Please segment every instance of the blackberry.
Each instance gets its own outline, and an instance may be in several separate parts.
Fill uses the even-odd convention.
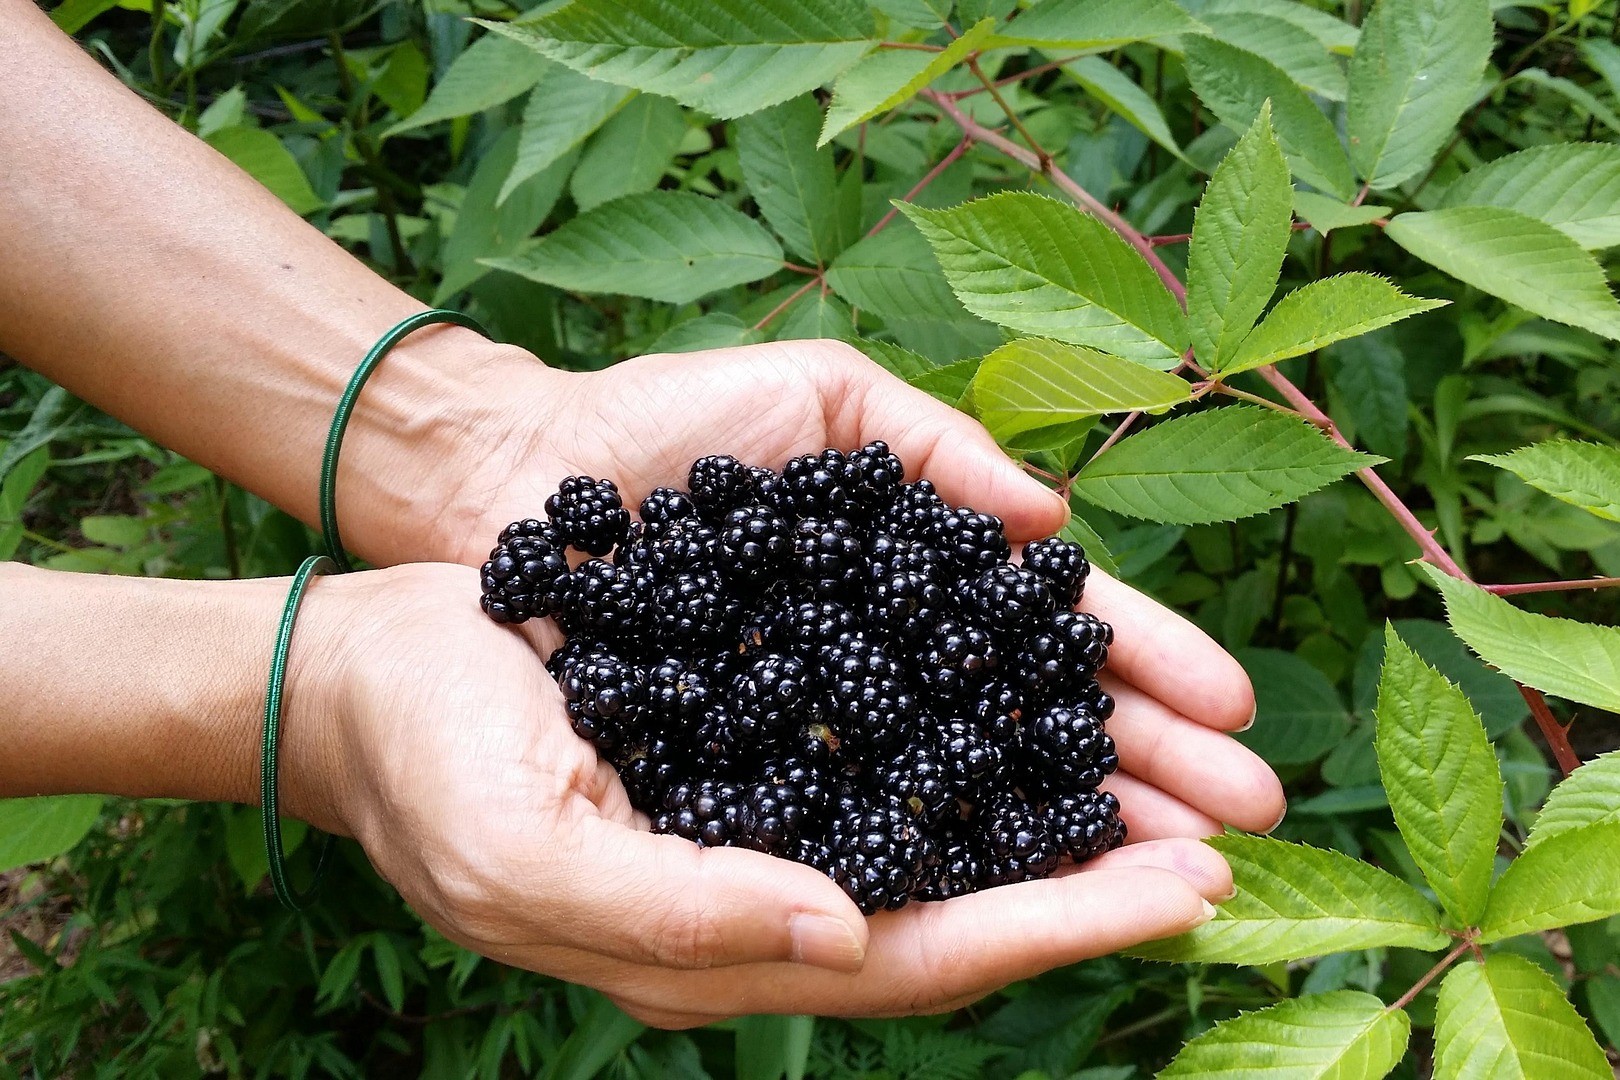
[[[1056,869],[1060,856],[1056,838],[1046,817],[1013,792],[1003,792],[995,795],[979,807],[976,819],[982,840],[983,880],[986,886],[998,886],[1046,877]]]
[[[666,524],[658,531],[634,530],[615,554],[614,561],[619,565],[646,567],[661,575],[702,567],[712,567],[720,565],[724,553],[719,532],[713,527],[696,519],[680,519]]]
[[[1111,627],[1087,613],[1062,610],[1035,631],[1024,644],[1016,666],[1019,680],[1034,701],[1048,702],[1074,696],[1075,692],[1086,687],[1107,659],[1107,644],[1112,636]]]
[[[727,513],[719,535],[721,547],[728,558],[728,568],[743,575],[758,576],[772,570],[783,562],[792,548],[786,521],[773,510],[764,506],[750,505],[736,508]]]
[[[755,716],[733,710],[723,702],[714,702],[691,733],[696,756],[710,775],[741,777],[751,771],[750,764],[771,746],[769,731]]]
[[[993,515],[980,513],[964,507],[948,510],[931,522],[929,537],[945,556],[966,572],[981,571],[1006,561],[1010,555],[1010,547],[1005,537],[1002,520]]]
[[[963,611],[1009,643],[1022,640],[1042,621],[1054,615],[1056,603],[1050,588],[1044,579],[1031,570],[1006,564],[991,567],[958,586],[958,597]]]
[[[793,531],[792,550],[796,574],[820,596],[841,596],[859,592],[866,567],[863,558],[863,547],[854,525],[845,518],[806,518],[798,522]]]
[[[1058,796],[1045,809],[1056,842],[1061,851],[1077,863],[1122,846],[1127,834],[1126,825],[1120,817],[1120,803],[1111,792],[1094,791],[1080,794]]]
[[[919,901],[942,901],[979,891],[984,871],[977,844],[960,830],[949,830],[938,844],[938,856],[927,869],[912,896]]]
[[[916,703],[906,684],[904,671],[882,646],[853,635],[846,635],[821,651],[820,672],[835,722],[847,741],[858,743],[860,752],[895,750],[907,742],[914,722]]]
[[[879,533],[867,544],[869,589],[866,612],[869,620],[882,628],[906,638],[918,638],[948,611],[950,597],[944,586],[944,563],[936,552],[920,543]]]
[[[747,812],[744,792],[737,785],[711,780],[679,783],[666,795],[663,810],[653,817],[652,825],[655,832],[673,834],[707,847],[734,846],[747,835]]]
[[[1072,607],[1079,602],[1091,567],[1082,548],[1078,545],[1058,537],[1052,537],[1031,542],[1024,547],[1022,561],[1025,568],[1037,574],[1048,583],[1058,604],[1064,607]]]
[[[1023,692],[1009,683],[999,679],[993,679],[974,692],[963,710],[967,719],[974,721],[993,743],[1002,746],[1013,744],[1022,728],[1026,702]]]
[[[636,666],[603,650],[581,656],[564,668],[559,678],[559,687],[575,732],[607,754],[618,746],[624,734],[638,722],[644,701],[644,675]]]
[[[876,521],[877,529],[899,538],[920,541],[932,541],[936,524],[947,513],[949,509],[931,482],[924,478],[913,483],[901,485],[888,505],[879,515]]]
[[[695,519],[698,514],[697,504],[688,493],[669,487],[656,487],[642,501],[639,508],[639,517],[649,534],[656,535],[675,522]]]
[[[757,500],[759,495],[757,478],[750,468],[729,455],[713,455],[698,459],[691,466],[688,483],[691,499],[701,513],[713,520],[719,521],[731,510]]]
[[[574,547],[593,555],[604,555],[624,539],[629,529],[630,515],[624,507],[616,485],[610,480],[600,480],[587,476],[571,476],[563,479],[558,488],[545,502],[545,509],[551,520]]]
[[[1085,708],[1100,720],[1105,722],[1113,716],[1116,706],[1115,699],[1100,687],[1096,680],[1092,679],[1076,687],[1072,691],[1075,702]]]
[[[838,883],[865,914],[904,906],[923,874],[931,846],[903,802],[895,795],[871,794],[857,801],[834,818],[829,831],[828,842],[833,880]]]
[[[803,794],[788,784],[764,782],[753,785],[743,795],[742,834],[739,845],[775,855],[789,850],[809,823],[810,816],[803,802]]]
[[[938,751],[925,743],[908,746],[898,754],[871,769],[866,779],[867,787],[874,792],[891,794],[898,797],[912,816],[932,828],[958,813],[959,809],[950,769]]]
[[[742,617],[742,608],[719,570],[699,569],[676,574],[654,589],[653,610],[658,640],[673,648],[691,648],[695,645],[725,640],[733,634]]]
[[[874,441],[847,456],[847,469],[853,498],[866,512],[873,513],[890,504],[904,478],[904,466],[898,457],[891,452],[888,444],[882,441]]]
[[[814,822],[824,821],[832,806],[838,784],[834,771],[829,767],[811,758],[792,756],[783,756],[767,760],[760,769],[760,775],[765,781],[791,789],[799,806],[803,808],[809,819]]]
[[[667,795],[681,779],[686,765],[676,741],[654,734],[643,734],[625,739],[615,753],[612,760],[633,806],[650,815],[657,812]]]
[[[582,628],[600,637],[628,645],[638,644],[645,636],[651,621],[652,583],[649,577],[630,567],[621,567],[600,559],[591,559],[574,569],[568,583],[568,596],[559,615],[564,625],[573,632]]]
[[[711,707],[714,695],[710,677],[702,665],[671,657],[659,660],[647,669],[645,702],[647,710],[658,718],[667,731],[678,732],[690,730],[700,723]]]
[[[925,645],[917,658],[918,681],[942,704],[954,706],[971,701],[974,691],[985,685],[999,669],[1001,656],[992,636],[982,628],[953,619],[945,619],[936,624],[927,636]]]
[[[806,455],[792,459],[783,466],[780,474],[762,483],[766,500],[788,519],[810,518],[856,518],[861,508],[855,497],[856,480],[845,456],[837,449],[828,449],[819,454]]]
[[[807,723],[814,720],[819,703],[813,699],[809,672],[804,662],[796,657],[768,652],[755,660],[736,680],[733,687],[734,708],[740,713],[754,719],[766,732],[777,733],[784,731],[796,722]]]
[[[959,797],[973,799],[998,775],[1003,763],[1003,749],[986,735],[979,725],[971,721],[951,720],[941,724],[933,731],[933,739],[941,761],[946,767],[953,792]]]
[[[569,569],[566,542],[558,528],[550,523],[528,519],[513,523],[503,530],[500,542],[481,569],[481,607],[495,622],[520,624],[530,618],[557,614],[567,601]]]
[[[1043,710],[1032,717],[1022,733],[1019,755],[1023,776],[1037,790],[1071,793],[1093,790],[1117,768],[1118,760],[1113,741],[1103,730],[1101,722],[1082,708],[1059,705]]]
[[[833,644],[844,636],[858,634],[861,624],[854,612],[838,601],[827,599],[806,599],[780,610],[771,632],[779,638],[783,647],[800,650],[812,655],[820,647]]]

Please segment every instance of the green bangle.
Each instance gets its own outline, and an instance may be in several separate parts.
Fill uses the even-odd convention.
[[[290,909],[299,910],[306,906],[313,897],[324,868],[331,841],[330,835],[324,837],[310,887],[301,892],[294,891],[288,879],[278,808],[279,739],[284,684],[290,644],[297,612],[307,586],[314,575],[334,571],[334,564],[325,555],[313,555],[304,561],[293,577],[278,629],[264,706],[260,779],[262,829],[269,865],[269,874],[277,897]]]
[[[354,373],[338,403],[329,432],[322,461],[319,490],[320,520],[328,555],[339,572],[350,572],[353,566],[341,542],[335,504],[336,470],[343,437],[362,388],[380,362],[398,343],[415,330],[434,324],[450,324],[464,327],[489,337],[488,331],[470,316],[449,309],[429,309],[403,319],[384,334],[368,352]]]

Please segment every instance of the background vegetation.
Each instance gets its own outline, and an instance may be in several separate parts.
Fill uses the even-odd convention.
[[[1279,1047],[1305,1048],[1267,1076],[1609,1076],[1620,1029],[1620,757],[1585,765],[1536,820],[1560,772],[1620,744],[1620,634],[1612,625],[1620,566],[1620,315],[1604,266],[1620,235],[1620,22],[1611,3],[1496,4],[1475,0],[1089,2],[986,0],[575,0],[574,5],[336,0],[66,0],[53,16],[128,85],[234,160],[325,232],[423,300],[462,306],[552,363],[589,369],[631,355],[782,338],[837,336],[984,420],[1004,443],[1073,495],[1073,531],[1101,564],[1191,615],[1244,661],[1261,696],[1251,743],[1290,783],[1286,842],[1222,839],[1243,890],[1215,924],[1146,952],[1175,963],[1115,957],[1056,971],[949,1016],[883,1023],[762,1017],[679,1035],[642,1030],[595,994],[479,960],[420,924],[350,845],[319,907],[290,916],[267,894],[255,809],[82,798],[0,805],[0,1075],[237,1076],[1006,1077],[1120,1080],[1157,1074],[1196,1035],[1170,1076],[1246,1076]],[[0,359],[0,554],[62,569],[194,577],[287,574],[313,546],[303,526]]]

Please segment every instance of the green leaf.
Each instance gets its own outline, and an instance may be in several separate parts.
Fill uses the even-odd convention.
[[[1303,765],[1321,758],[1342,741],[1349,727],[1350,716],[1336,688],[1312,663],[1292,653],[1274,649],[1239,649],[1237,656],[1253,683],[1257,706],[1254,727],[1234,736],[1272,765]]]
[[[1248,131],[1269,99],[1278,142],[1294,175],[1320,189],[1348,201],[1356,190],[1348,159],[1331,123],[1305,92],[1280,68],[1260,56],[1209,37],[1195,36],[1185,40],[1185,63],[1194,91],[1223,124],[1237,131]]]
[[[11,560],[24,536],[22,513],[35,487],[51,464],[50,449],[41,445],[22,458],[0,483],[0,559]]]
[[[1607,520],[1620,522],[1620,449],[1611,446],[1561,439],[1537,443],[1502,455],[1472,455],[1469,460],[1482,461],[1510,471],[1535,488]]]
[[[1258,14],[1286,20],[1303,29],[1318,39],[1326,49],[1337,53],[1348,54],[1353,51],[1358,38],[1357,28],[1330,14],[1294,0],[1209,0],[1196,10],[1200,16],[1207,14]]]
[[[473,114],[503,103],[531,89],[545,75],[548,65],[520,43],[498,34],[489,34],[475,42],[455,59],[432,90],[423,106],[411,115],[394,124],[383,134],[391,136],[440,121]]]
[[[1130,952],[1145,959],[1258,965],[1376,947],[1402,947],[1429,950],[1442,948],[1452,940],[1440,929],[1438,912],[1412,887],[1383,870],[1342,853],[1261,837],[1230,834],[1206,841],[1231,863],[1238,894],[1218,908],[1215,919],[1186,934],[1138,946]]]
[[[638,95],[607,121],[586,148],[569,179],[569,193],[580,210],[585,212],[619,197],[655,189],[671,165],[687,131],[686,114],[675,101],[656,95]]]
[[[646,1030],[645,1026],[626,1015],[604,996],[593,991],[589,995],[590,1005],[561,1046],[548,1060],[539,1080],[591,1080]]]
[[[932,257],[927,239],[906,221],[897,221],[884,230],[859,241],[840,254],[825,274],[826,283],[850,304],[885,318],[931,316],[970,319]]]
[[[484,154],[470,180],[442,254],[443,277],[434,295],[434,304],[443,304],[490,271],[481,259],[512,255],[519,251],[549,214],[559,198],[573,160],[568,156],[519,185],[497,208],[496,201],[517,157],[519,131],[509,130]]]
[[[816,149],[815,138],[821,117],[813,97],[801,96],[736,121],[737,153],[745,182],[761,212],[789,251],[819,266],[832,261],[844,247],[845,238],[840,235],[840,216],[837,212],[838,184],[832,151]]]
[[[1142,411],[1160,413],[1190,399],[1190,386],[1180,377],[1085,348],[1034,337],[1010,342],[986,356],[973,383],[974,400],[980,421],[1002,442],[1022,433],[1115,412]]]
[[[969,358],[948,364],[914,377],[910,381],[916,387],[955,407],[962,407],[981,362],[978,358]]]
[[[1308,223],[1317,231],[1324,234],[1336,229],[1367,225],[1380,218],[1388,215],[1390,207],[1368,204],[1352,206],[1338,200],[1311,192],[1295,191],[1293,195],[1294,209],[1297,216]]]
[[[50,860],[71,850],[87,835],[98,819],[105,801],[101,796],[73,795],[35,798],[0,799],[0,872]]]
[[[1491,53],[1494,29],[1488,0],[1378,0],[1363,25],[1359,42],[1351,60],[1347,118],[1352,159],[1362,177],[1374,188],[1389,189],[1424,170],[1453,132],[1464,111],[1473,103]]]
[[[759,343],[765,335],[734,315],[722,312],[710,312],[695,318],[675,325],[658,337],[647,350],[648,354],[689,352]]]
[[[379,980],[386,1001],[396,1013],[403,1010],[405,1002],[405,987],[400,958],[392,939],[385,934],[377,934],[372,936],[373,956]]]
[[[1620,822],[1620,749],[1599,756],[1582,765],[1554,788],[1536,819],[1526,844],[1526,851],[1554,837],[1583,826]]]
[[[1081,546],[1091,563],[1111,576],[1120,577],[1121,573],[1117,563],[1108,547],[1092,527],[1079,515],[1071,511],[1069,522],[1060,533],[1063,538]]]
[[[889,110],[912,98],[936,79],[956,66],[970,53],[982,47],[993,31],[996,20],[985,17],[954,39],[940,52],[906,49],[880,49],[863,58],[841,74],[834,85],[833,97],[816,143],[817,147],[823,146],[843,131]]]
[[[1216,168],[1196,209],[1189,253],[1187,296],[1190,337],[1196,358],[1205,368],[1217,370],[1233,356],[1260,316],[1276,287],[1291,228],[1289,173],[1271,129],[1269,105],[1264,105],[1253,124]]]
[[[1129,76],[1100,57],[1086,56],[1064,65],[1062,70],[1084,88],[1088,94],[1102,103],[1179,159],[1186,160],[1156,101]]]
[[[1228,375],[1309,353],[1341,340],[1354,337],[1423,312],[1446,305],[1448,301],[1409,296],[1384,278],[1364,273],[1346,273],[1314,281],[1284,297],[1243,341],[1234,358],[1220,370]]]
[[[852,343],[885,370],[903,380],[910,382],[915,378],[937,369],[941,366],[923,355],[889,342],[863,338]]]
[[[1404,1054],[1410,1033],[1410,1021],[1403,1011],[1388,1011],[1376,996],[1358,991],[1343,990],[1284,1001],[1268,1008],[1246,1012],[1217,1024],[1185,1045],[1170,1066],[1158,1074],[1159,1080],[1244,1080],[1263,1070],[1268,1080],[1376,1080],[1386,1075]]]
[[[1043,0],[1004,27],[989,47],[1031,45],[1047,49],[1094,50],[1109,49],[1135,41],[1152,40],[1200,30],[1200,24],[1170,0],[1133,0],[1127,6],[1105,0]]]
[[[550,285],[579,292],[631,295],[678,304],[686,303],[718,290],[763,278],[781,268],[782,252],[774,238],[756,221],[714,199],[687,192],[653,191],[618,199],[567,222],[517,257],[487,260],[486,264]]]
[[[943,210],[930,210],[907,203],[897,204],[929,240],[950,284],[968,311],[1014,330],[1057,339],[1148,362],[1167,361],[1179,357],[1186,347],[1186,322],[1175,299],[1141,255],[1102,222],[1054,199],[1029,193],[1005,192]]]
[[[850,341],[858,336],[849,307],[836,296],[818,291],[797,302],[786,315],[774,327],[774,340],[836,339]]]
[[[1292,22],[1272,14],[1256,12],[1213,12],[1205,10],[1198,17],[1217,39],[1262,57],[1286,73],[1293,82],[1307,90],[1334,101],[1343,100],[1346,94],[1345,74],[1339,63],[1330,57],[1324,44],[1311,33]]]
[[[1419,564],[1444,595],[1450,626],[1482,659],[1518,681],[1557,696],[1612,711],[1620,711],[1620,628],[1594,626],[1570,620],[1525,612],[1473,584],[1463,582],[1425,564]]]
[[[1587,1026],[1552,978],[1537,965],[1518,955],[1499,953],[1488,956],[1483,963],[1466,962],[1455,967],[1445,976],[1439,991],[1435,1028],[1434,1080],[1612,1080],[1613,1074]]]
[[[531,93],[525,108],[515,162],[498,195],[497,203],[503,203],[522,184],[565,157],[594,133],[631,98],[631,92],[611,84],[595,81],[559,65],[550,65],[550,69]]]
[[[574,0],[535,19],[517,23],[482,23],[590,77],[666,96],[723,120],[745,115],[812,90],[840,73],[869,49],[875,29],[868,6],[855,0]]]
[[[228,808],[228,818],[225,831],[225,843],[227,859],[247,895],[251,895],[269,873],[269,861],[265,846],[260,810],[252,807],[234,807]],[[284,854],[290,856],[300,848],[308,832],[304,822],[289,818],[281,818]]]
[[[804,1076],[816,1019],[810,1016],[744,1016],[736,1022],[736,1080],[798,1080]]]
[[[1553,91],[1573,103],[1596,121],[1601,122],[1612,131],[1620,132],[1620,115],[1603,103],[1584,87],[1568,79],[1551,75],[1544,70],[1533,68],[1514,75],[1509,83],[1528,83]]]
[[[50,11],[50,17],[57,27],[67,34],[74,35],[100,15],[118,5],[118,0],[65,0]]]
[[[1073,491],[1094,504],[1130,516],[1174,524],[1198,524],[1232,520],[1272,510],[1300,498],[1353,471],[1377,464],[1385,459],[1344,449],[1303,420],[1256,406],[1228,406],[1168,421],[1124,440],[1086,466],[1074,480]]]
[[[1496,883],[1479,925],[1482,932],[1481,940],[1487,943],[1601,919],[1620,913],[1620,823],[1603,822],[1571,828],[1540,842],[1517,857]]]
[[[1576,143],[1538,146],[1503,156],[1464,174],[1447,188],[1440,206],[1489,205],[1518,211],[1553,226],[1590,251],[1620,245],[1620,145],[1609,143]]]
[[[1377,708],[1376,747],[1381,776],[1398,827],[1412,855],[1441,902],[1463,927],[1474,925],[1481,917],[1489,891],[1502,819],[1503,787],[1496,758],[1479,718],[1460,689],[1416,656],[1390,625],[1386,627],[1386,647]]]
[[[1385,233],[1408,252],[1469,284],[1538,315],[1613,338],[1620,338],[1620,308],[1597,261],[1573,240],[1549,225],[1513,210],[1496,207],[1457,207],[1432,211],[1401,214],[1390,221]]]
[[[205,141],[301,215],[309,214],[326,205],[315,192],[299,163],[274,134],[255,127],[237,126],[218,130]]]

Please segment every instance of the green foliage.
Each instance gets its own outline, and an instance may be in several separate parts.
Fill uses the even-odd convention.
[[[1620,448],[1566,440],[1529,445],[1506,455],[1475,455],[1472,460],[1484,461],[1511,471],[1532,486],[1572,505],[1577,506],[1607,520],[1620,521]]]
[[[1494,954],[1481,964],[1461,964],[1446,976],[1440,991],[1436,1028],[1438,1044],[1434,1075],[1439,1080],[1605,1080],[1613,1074],[1586,1027],[1551,976],[1528,960],[1508,954]]]
[[[0,871],[52,859],[74,848],[90,831],[99,817],[105,800],[99,796],[80,795],[43,798],[0,800]]]
[[[1211,1080],[1249,1076],[1260,1069],[1276,1080],[1361,1080],[1386,1076],[1405,1053],[1411,1024],[1404,1012],[1387,1012],[1382,1001],[1370,994],[1346,990],[1288,1000],[1266,1009],[1249,1012],[1222,1023],[1190,1042],[1171,1066],[1159,1074],[1162,1080]]]

